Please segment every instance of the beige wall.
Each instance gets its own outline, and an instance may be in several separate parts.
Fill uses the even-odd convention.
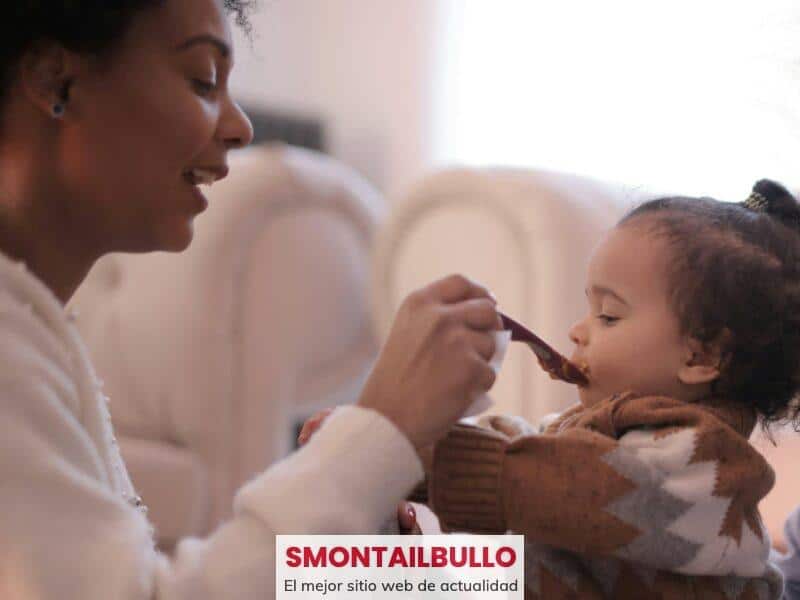
[[[437,0],[261,0],[261,9],[252,17],[256,38],[252,51],[243,35],[237,33],[237,65],[231,84],[235,94],[242,100],[272,107],[284,107],[322,116],[327,122],[332,154],[356,168],[381,189],[393,189],[413,180],[429,159],[431,148],[429,137],[433,78],[429,75],[435,67]]]

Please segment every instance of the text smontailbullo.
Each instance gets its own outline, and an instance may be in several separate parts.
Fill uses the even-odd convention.
[[[286,565],[291,568],[328,567],[457,567],[480,568],[510,567],[517,562],[517,554],[513,548],[506,546],[497,547],[477,546],[419,546],[399,547],[377,546],[322,546],[315,548],[304,546],[288,546],[286,550]]]

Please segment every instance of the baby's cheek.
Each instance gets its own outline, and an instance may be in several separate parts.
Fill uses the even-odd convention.
[[[591,364],[591,370],[590,374],[592,386],[596,389],[597,393],[601,393],[606,396],[629,390],[636,387],[637,379],[637,370],[635,365],[628,367],[625,361],[609,360],[605,357]]]

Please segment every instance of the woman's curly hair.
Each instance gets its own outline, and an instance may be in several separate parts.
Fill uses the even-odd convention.
[[[774,422],[790,422],[800,430],[800,262],[800,206],[794,196],[781,185],[769,180],[760,180],[753,188],[755,203],[741,204],[722,202],[709,198],[667,197],[649,201],[629,212],[618,225],[634,224],[647,226],[649,232],[666,239],[672,252],[668,276],[672,304],[684,333],[704,343],[722,343],[723,357],[720,377],[715,382],[714,392],[751,406],[758,412],[763,426],[767,427]]]
[[[0,24],[0,102],[1,109],[6,98],[7,91],[14,78],[15,66],[28,48],[37,42],[45,40],[57,42],[72,51],[98,55],[111,51],[127,30],[136,14],[144,10],[164,4],[167,0],[26,0],[10,2],[10,7],[4,8]],[[224,9],[235,16],[235,22],[250,36],[252,28],[247,15],[255,8],[257,0],[223,0]]]

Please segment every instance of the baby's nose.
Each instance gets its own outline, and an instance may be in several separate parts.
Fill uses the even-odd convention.
[[[578,321],[572,325],[570,329],[568,334],[570,339],[574,344],[579,345],[584,345],[586,342],[586,333],[585,328],[583,325],[583,321]]]

